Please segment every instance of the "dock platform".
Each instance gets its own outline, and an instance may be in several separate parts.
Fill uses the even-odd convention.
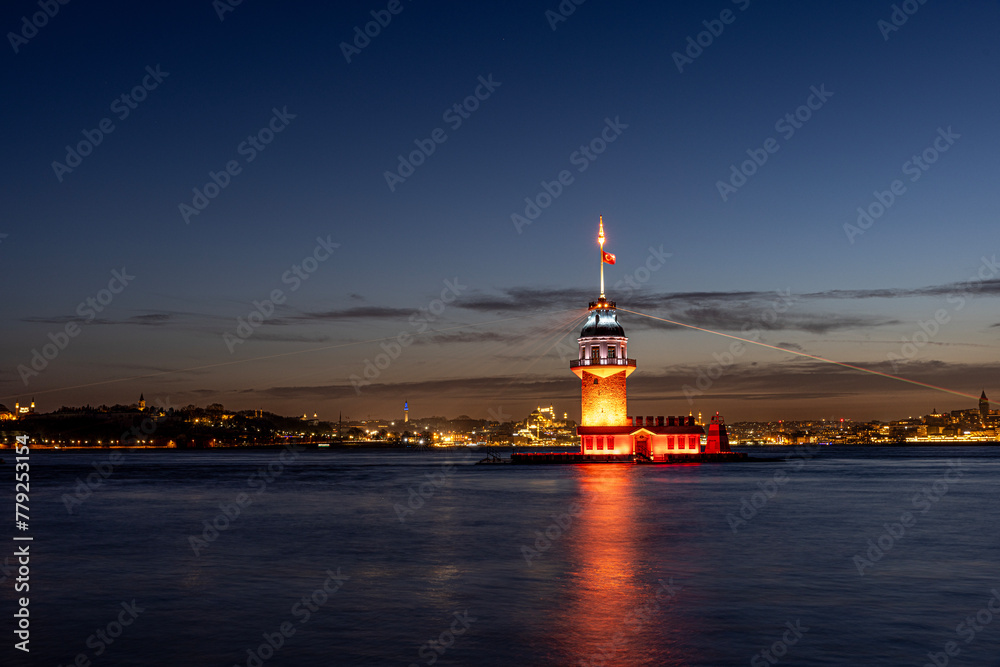
[[[583,464],[622,463],[648,465],[735,462],[745,462],[753,460],[746,453],[738,452],[726,452],[679,455],[667,455],[653,460],[645,457],[632,455],[589,455],[577,453],[512,453],[509,462],[513,464],[528,465],[553,464]]]

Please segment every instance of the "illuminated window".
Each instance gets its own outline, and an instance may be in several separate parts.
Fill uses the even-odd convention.
[[[607,447],[609,450],[614,449],[614,437],[610,435],[607,439]]]
[[[603,450],[604,448],[604,441],[603,437],[599,437],[595,440],[597,440],[597,449],[599,450]]]
[[[585,437],[586,449],[589,450],[593,450],[593,438],[589,437],[588,437],[586,439]]]
[[[614,359],[616,358],[616,354],[617,346],[609,346],[608,351],[608,359]]]
[[[591,346],[591,358],[595,363],[600,357],[600,346]]]

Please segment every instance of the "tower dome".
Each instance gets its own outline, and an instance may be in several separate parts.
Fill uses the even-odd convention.
[[[607,301],[602,297],[596,302],[591,303],[588,318],[580,334],[580,338],[609,336],[620,337],[625,337],[624,330],[618,321],[614,302]]]

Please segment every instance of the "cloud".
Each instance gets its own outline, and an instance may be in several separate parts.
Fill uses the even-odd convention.
[[[620,306],[636,309],[658,309],[708,307],[721,304],[774,302],[781,295],[776,291],[742,290],[671,292],[633,291],[629,288],[628,293],[619,295],[609,294],[610,300],[616,300]],[[512,287],[493,294],[475,293],[465,297],[457,303],[458,307],[478,311],[501,312],[547,308],[562,304],[581,305],[594,300],[593,291],[573,288],[538,288]],[[914,288],[882,288],[862,290],[831,290],[791,295],[794,299],[815,300],[832,300],[891,299],[944,296],[962,294],[967,297],[976,295],[1000,296],[1000,278],[981,281],[975,280]]]
[[[960,392],[976,398],[981,386],[994,386],[996,376],[1000,371],[1000,363],[986,364],[968,364],[933,361],[910,361],[894,370],[890,362],[850,361],[846,363],[875,372],[870,373],[826,362],[797,357],[771,363],[735,364],[726,368],[707,387],[703,380],[698,387],[698,375],[706,375],[708,366],[687,365],[674,367],[659,374],[633,375],[629,380],[629,399],[657,396],[666,400],[679,400],[688,405],[684,388],[702,389],[703,393],[695,397],[698,402],[726,399],[757,400],[797,400],[810,397],[836,398],[880,394],[886,396],[920,393],[932,398],[936,391],[947,395],[941,400],[953,401],[961,406],[969,400],[949,392]],[[933,387],[917,386],[906,380],[928,384]],[[902,378],[885,377],[878,372]]]
[[[960,282],[914,288],[884,288],[864,290],[830,290],[793,295],[789,290],[777,291],[746,290],[669,292],[638,291],[621,295],[616,299],[621,316],[628,319],[630,329],[669,329],[687,325],[728,332],[736,332],[750,328],[773,331],[800,331],[815,334],[890,326],[902,323],[901,319],[880,315],[816,311],[822,302],[959,296],[965,298],[1000,296],[1000,279],[982,281]],[[560,305],[582,305],[593,300],[593,292],[584,289],[514,287],[491,293],[473,293],[456,303],[456,308],[491,313],[532,312]],[[663,317],[681,324],[630,317],[626,310]]]
[[[379,319],[406,319],[417,310],[411,308],[407,309],[375,306],[358,306],[336,310],[308,312],[286,318],[290,322],[340,320]]]
[[[375,383],[361,387],[362,395],[367,398],[382,398],[404,396],[432,396],[436,398],[449,397],[472,399],[492,398],[500,395],[529,396],[543,396],[548,399],[571,400],[579,401],[579,380],[567,373],[569,377],[555,380],[543,377],[500,376],[459,378],[390,383]],[[309,399],[356,398],[357,394],[353,386],[349,383],[343,384],[312,386],[283,386],[249,391],[263,396],[277,398]]]
[[[115,323],[113,320],[98,318],[89,321],[82,317],[65,315],[67,316],[32,316],[21,318],[22,322],[37,324],[47,324],[61,326],[71,322],[91,324],[111,324]]]
[[[325,343],[334,340],[331,336],[320,334],[274,333],[259,331],[254,333],[253,340],[259,341],[274,342],[311,343]]]
[[[899,339],[883,339],[863,338],[859,339],[839,338],[832,338],[828,339],[819,339],[811,340],[810,343],[861,344],[890,345],[896,347],[900,346],[901,342]],[[979,348],[996,349],[997,346],[977,343],[934,341],[928,341],[921,344],[928,345],[947,347],[970,347]]]
[[[744,303],[725,307],[692,307],[675,311],[670,318],[682,323],[703,328],[730,332],[751,331],[755,329],[770,331],[800,331],[817,334],[823,334],[839,330],[867,329],[901,323],[898,319],[867,315],[854,315],[834,313],[816,313],[795,311],[793,303],[786,312],[778,313],[773,310],[770,303]]]
[[[164,312],[156,312],[131,316],[124,319],[96,318],[89,320],[83,317],[66,315],[60,316],[34,316],[24,317],[21,321],[29,323],[63,326],[71,322],[75,322],[81,325],[130,325],[149,326],[164,325],[173,319],[172,314]]]
[[[512,342],[512,336],[494,331],[484,331],[468,330],[466,331],[433,333],[429,332],[425,335],[414,337],[414,344],[452,344],[493,342],[508,343]]]
[[[631,414],[684,414],[693,409],[737,409],[740,403],[783,405],[815,405],[819,415],[826,414],[832,400],[855,401],[876,394],[896,400],[916,401],[952,409],[962,409],[975,406],[981,386],[990,387],[1000,371],[1000,364],[959,364],[939,362],[909,362],[897,373],[909,380],[926,383],[940,388],[918,386],[904,381],[804,358],[792,358],[774,363],[743,363],[730,367],[689,404],[684,386],[694,387],[698,373],[705,369],[692,365],[673,367],[662,373],[645,371],[629,377],[629,410]],[[502,405],[523,403],[528,396],[532,402],[577,405],[580,399],[579,381],[567,372],[568,377],[513,375],[480,376],[392,383],[375,383],[363,387],[360,398],[350,383],[309,386],[281,386],[244,390],[241,394],[259,397],[254,399],[335,400],[351,399],[395,401],[401,397],[434,397],[434,401]],[[893,373],[890,363],[849,362],[872,371]]]
[[[1000,296],[1000,279],[980,280],[976,279],[964,282],[956,282],[918,288],[900,289],[840,290],[832,290],[807,294],[803,297],[819,299],[846,299],[850,300],[879,298],[888,299],[924,297],[937,297],[953,295],[967,298],[978,296]]]
[[[589,290],[564,288],[558,289],[520,288],[515,287],[503,290],[498,294],[484,294],[480,292],[470,294],[455,303],[457,307],[468,310],[497,313],[514,312],[527,312],[543,309],[557,308],[561,305],[571,307],[584,304],[594,300],[593,291]]]
[[[125,321],[125,323],[130,324],[135,324],[147,326],[164,324],[171,320],[171,315],[166,313],[150,313],[148,314],[132,316]]]

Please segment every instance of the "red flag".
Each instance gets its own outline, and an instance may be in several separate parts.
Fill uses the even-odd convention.
[[[602,251],[602,262],[609,264],[614,265],[616,261],[615,255],[604,251]]]

